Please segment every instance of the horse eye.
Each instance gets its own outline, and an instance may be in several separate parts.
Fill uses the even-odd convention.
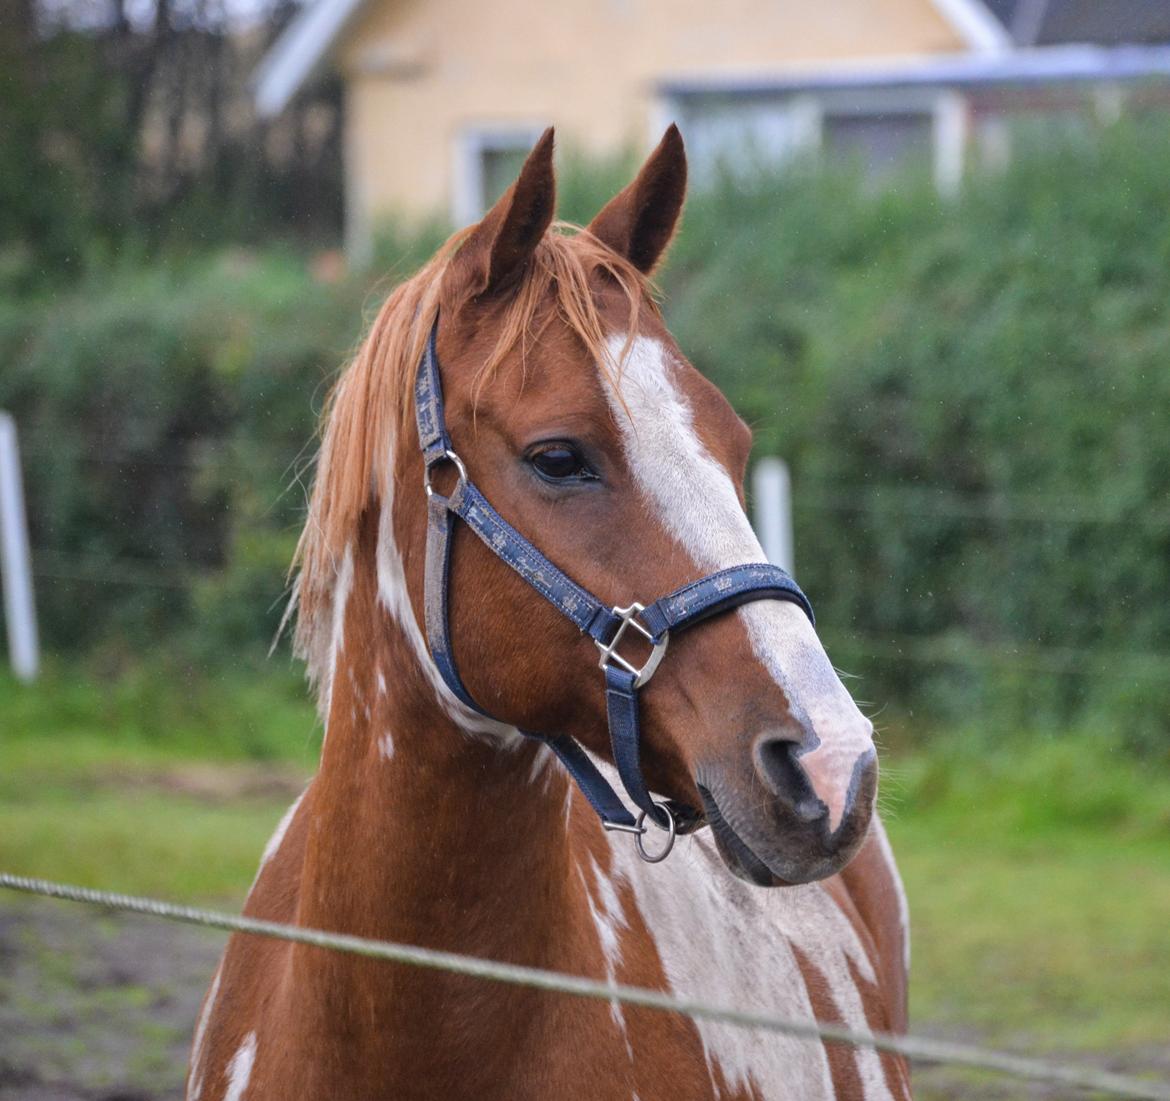
[[[540,475],[549,480],[562,480],[574,478],[591,478],[595,476],[576,449],[566,444],[555,444],[546,447],[532,454],[529,461]]]

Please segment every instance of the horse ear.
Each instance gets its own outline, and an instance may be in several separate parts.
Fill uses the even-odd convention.
[[[676,125],[671,124],[658,146],[650,156],[634,181],[609,202],[587,227],[593,235],[626,258],[641,271],[648,274],[656,267],[672,238],[683,206],[687,176],[687,163],[683,139]]]
[[[493,293],[511,286],[520,276],[552,220],[555,204],[555,178],[553,167],[554,130],[548,127],[528,156],[516,180],[471,232],[459,249],[452,263],[452,274],[462,294],[470,298]]]

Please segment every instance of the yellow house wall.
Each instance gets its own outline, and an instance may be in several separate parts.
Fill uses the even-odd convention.
[[[347,101],[346,158],[351,243],[361,242],[379,216],[395,212],[417,217],[449,211],[459,134],[472,126],[556,126],[560,143],[598,151],[648,144],[653,117],[656,85],[665,78],[767,73],[877,58],[963,50],[964,43],[928,0],[594,0],[371,0],[336,54],[345,78]]]

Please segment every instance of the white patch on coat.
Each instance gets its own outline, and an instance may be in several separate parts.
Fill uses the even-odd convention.
[[[652,934],[672,994],[802,1020],[814,1020],[815,1013],[793,949],[798,948],[819,969],[847,1027],[869,1029],[849,964],[869,982],[875,981],[874,969],[853,927],[821,883],[767,890],[748,885],[730,873],[719,857],[709,830],[680,840],[667,862],[645,866],[624,834],[606,834],[613,856],[612,881],[631,884],[643,921]],[[778,1034],[695,1020],[714,1085],[717,1069],[730,1093],[748,1089],[772,1101],[831,1101],[835,1096],[824,1045]],[[891,1097],[877,1056],[857,1061],[864,1089],[859,1101],[890,1101]]]
[[[387,688],[385,678],[382,670],[379,666],[376,673],[377,691],[379,696],[386,696]]]
[[[223,1101],[241,1101],[248,1085],[255,1061],[257,1042],[256,1032],[251,1032],[247,1036],[229,1063],[226,1072],[228,1082]]]
[[[621,935],[629,928],[617,891],[612,882],[599,866],[594,858],[590,855],[590,867],[597,890],[597,899],[593,897],[588,877],[578,863],[577,870],[583,885],[590,914],[597,932],[603,958],[606,983],[615,984],[617,971],[622,961]],[[630,1060],[634,1058],[622,1004],[615,1000],[610,1002],[611,1016],[625,1044]]]
[[[331,710],[333,686],[339,656],[344,646],[344,634],[346,610],[353,583],[353,561],[352,548],[347,545],[337,570],[331,606],[332,620],[329,655],[325,683],[321,696],[325,721],[325,738],[328,733],[328,720]]]
[[[217,968],[210,988],[203,1005],[198,1021],[192,1048],[190,1085],[187,1096],[187,1101],[200,1101],[204,1081],[203,1050],[208,1024],[210,1020],[219,990],[222,971],[222,962]]]
[[[909,906],[904,887],[884,825],[879,816],[875,814],[871,820],[870,833],[877,843],[879,851],[887,867],[889,876],[896,894],[899,923],[903,940],[903,961],[905,969],[909,971],[911,960],[911,937]]]
[[[286,834],[308,790],[307,786],[297,798],[285,812],[265,846],[256,875],[249,890],[249,896],[258,883],[265,868],[279,850]]]
[[[261,870],[276,854],[282,845],[285,835],[295,816],[308,789],[306,788],[285,812],[272,835],[264,848],[261,860]]]
[[[767,558],[741,506],[729,473],[710,455],[694,430],[692,411],[675,381],[667,349],[658,341],[644,336],[634,339],[620,373],[620,396],[603,372],[603,387],[622,434],[625,455],[632,475],[663,526],[687,552],[699,570],[713,572],[737,565],[765,562]],[[838,820],[857,757],[872,750],[872,730],[837,677],[804,611],[790,601],[758,600],[741,605],[736,612],[745,625],[754,653],[783,691],[791,707],[821,738],[821,745],[800,757],[804,768],[843,778],[830,794],[830,815]],[[625,335],[610,336],[607,349],[616,363],[626,345]]]
[[[394,535],[392,493],[387,491],[381,503],[377,553],[378,588],[380,601],[402,629],[417,660],[444,711],[453,722],[467,733],[490,738],[502,744],[514,747],[524,742],[523,736],[515,728],[478,714],[462,703],[448,688],[431,657],[417,620],[409,597],[402,560]],[[420,492],[418,506],[418,523],[426,523],[426,503]],[[452,601],[459,599],[457,591],[449,595]],[[387,481],[393,485],[393,476]]]
[[[395,751],[395,747],[392,735],[389,731],[386,731],[379,740],[378,744],[379,754],[384,760],[388,761],[393,758]]]
[[[534,754],[530,767],[528,780],[529,784],[534,785],[543,778],[543,788],[547,791],[549,775],[554,768],[555,755],[546,743],[539,743]]]

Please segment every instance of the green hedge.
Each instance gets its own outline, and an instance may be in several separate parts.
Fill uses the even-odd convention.
[[[253,641],[271,630],[304,503],[303,481],[312,457],[313,422],[331,372],[343,362],[360,326],[361,297],[352,288],[318,284],[296,256],[238,253],[180,265],[93,272],[49,301],[8,300],[0,310],[0,406],[15,412],[20,428],[37,571],[39,609],[48,641],[55,647],[137,652],[143,645],[179,635],[215,651]]]
[[[1170,729],[1170,300],[1170,193],[1166,129],[1150,125],[1105,131],[1096,140],[1022,156],[1006,175],[972,181],[957,203],[942,202],[913,180],[869,198],[840,180],[760,181],[693,204],[667,281],[672,328],[697,365],[712,376],[756,427],[759,451],[783,454],[794,467],[798,567],[843,665],[872,675],[862,694],[922,707],[953,722],[976,711],[1005,727],[1042,719],[1058,726],[1082,717],[1114,725],[1130,739],[1165,753]]]
[[[798,567],[837,662],[864,677],[857,695],[913,713],[919,724],[970,719],[994,730],[1085,722],[1109,727],[1148,751],[1166,753],[1170,720],[1170,362],[1170,183],[1166,128],[1150,123],[1112,128],[1057,149],[1021,153],[1006,173],[972,179],[956,201],[941,201],[925,182],[908,177],[882,189],[809,171],[721,183],[693,196],[663,283],[668,319],[682,346],[755,426],[759,453],[783,454],[794,469]],[[285,568],[302,514],[314,410],[380,292],[357,278],[336,286],[315,282],[298,256],[236,254],[177,265],[95,271],[50,301],[9,299],[0,309],[0,406],[15,410],[23,427],[46,633],[55,646],[128,651],[177,639],[210,653],[258,652],[277,620]],[[614,164],[591,173],[575,165],[567,177],[568,215],[583,220],[618,178]],[[385,238],[380,269],[401,275],[431,250],[438,232]]]

